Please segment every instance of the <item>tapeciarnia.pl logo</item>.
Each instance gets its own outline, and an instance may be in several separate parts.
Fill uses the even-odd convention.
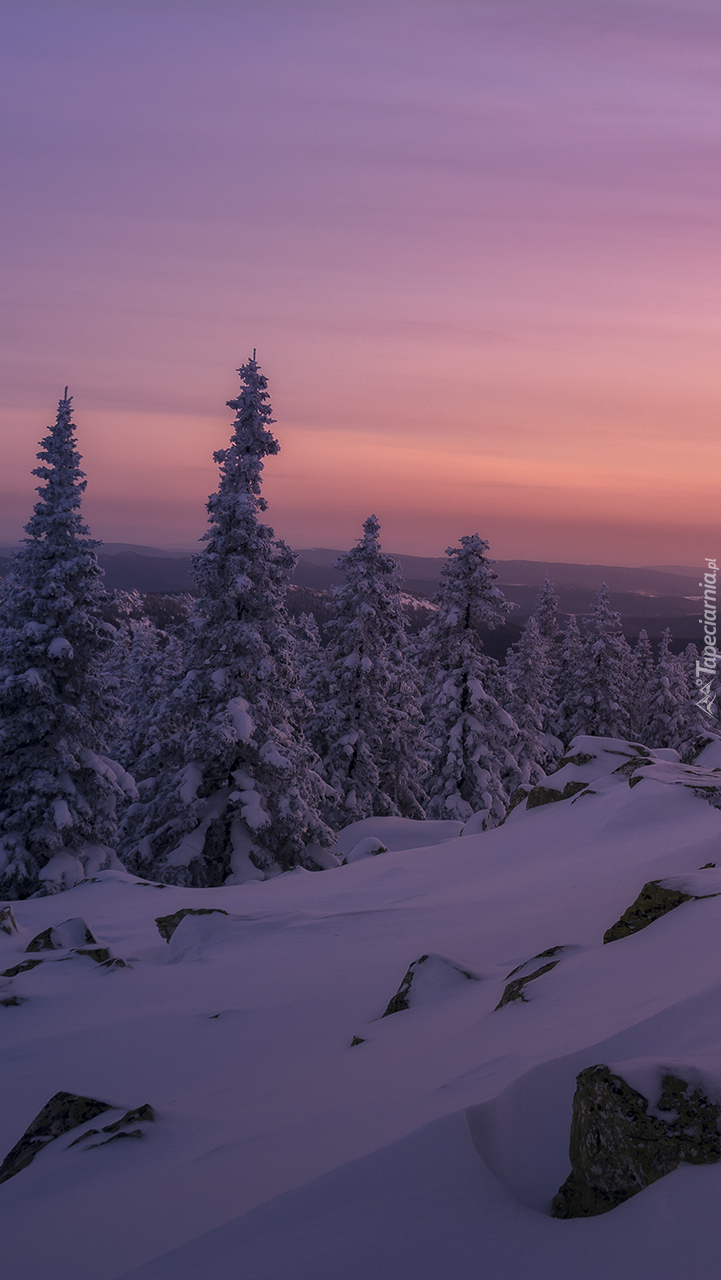
[[[700,693],[699,700],[694,704],[710,716],[714,716],[715,693],[713,688],[716,674],[716,665],[721,657],[717,647],[717,611],[716,582],[718,570],[715,558],[706,558],[707,567],[703,580],[699,584],[703,589],[703,618],[699,619],[704,628],[703,646],[700,659],[696,664],[696,686]]]

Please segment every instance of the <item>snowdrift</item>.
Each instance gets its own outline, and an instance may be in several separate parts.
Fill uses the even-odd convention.
[[[680,1078],[713,1116],[721,1103],[721,769],[712,755],[689,765],[636,743],[577,738],[541,795],[527,789],[502,827],[472,835],[418,822],[395,830],[365,822],[343,833],[343,854],[372,838],[384,848],[318,874],[298,869],[271,880],[202,891],[156,885],[116,870],[103,871],[57,897],[17,902],[0,919],[0,1014],[6,1103],[0,1121],[0,1159],[14,1150],[58,1093],[103,1112],[54,1136],[0,1186],[4,1269],[15,1280],[369,1280],[559,1280],[716,1278],[721,1254],[721,1161],[679,1162],[670,1171],[598,1217],[552,1218],[551,1203],[571,1172],[569,1141],[578,1074],[602,1066],[641,1096],[652,1129],[671,1114],[658,1109],[663,1080]]]

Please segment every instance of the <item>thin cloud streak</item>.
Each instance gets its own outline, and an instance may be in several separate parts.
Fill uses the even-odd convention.
[[[497,555],[524,536],[541,557],[585,559],[595,544],[606,559],[647,563],[649,539],[658,541],[658,562],[705,555],[717,528],[711,496],[718,466],[719,99],[721,12],[712,4],[529,2],[336,4],[78,5],[7,4],[2,15],[4,129],[6,308],[0,339],[5,394],[1,422],[6,460],[3,538],[12,541],[31,506],[29,466],[60,387],[71,381],[89,478],[88,509],[97,533],[115,540],[177,544],[198,536],[214,475],[211,452],[225,442],[235,367],[254,345],[270,378],[282,452],[266,473],[274,525],[297,544],[347,545],[367,511],[383,505],[385,545],[432,555],[472,526],[498,539]],[[470,468],[479,500],[458,499]]]

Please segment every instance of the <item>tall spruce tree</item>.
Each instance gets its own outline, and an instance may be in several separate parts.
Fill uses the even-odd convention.
[[[519,729],[519,738],[512,751],[518,763],[521,784],[538,784],[546,778],[546,769],[560,754],[561,743],[545,731],[544,726],[551,721],[553,670],[550,646],[540,632],[536,616],[532,614],[525,625],[520,639],[509,649],[506,659],[506,674],[512,691],[506,707]]]
[[[117,836],[115,804],[126,793],[134,794],[133,782],[121,767],[103,756],[103,730],[113,708],[99,667],[111,641],[99,611],[104,592],[94,541],[79,512],[86,483],[75,441],[71,402],[66,389],[55,420],[37,455],[41,463],[32,473],[42,481],[34,513],[25,528],[26,536],[5,582],[0,603],[0,897],[14,899],[51,893],[70,887],[87,873],[114,865]]]
[[[426,690],[422,705],[428,738],[433,750],[432,773],[426,787],[429,794],[428,817],[467,821],[472,815],[484,812],[484,826],[493,827],[503,820],[510,796],[521,777],[512,749],[519,736],[518,727],[491,691],[500,685],[497,664],[484,653],[478,624],[493,627],[503,623],[512,606],[494,584],[497,576],[486,554],[490,545],[476,534],[461,538],[459,547],[449,548],[435,600],[437,612],[416,640],[417,661],[426,678]]]
[[[562,754],[562,744],[557,736],[558,702],[558,688],[561,635],[559,619],[559,598],[547,575],[538,596],[533,614],[537,624],[539,639],[544,651],[544,666],[547,679],[547,687],[541,707],[543,728],[546,739],[549,763]]]
[[[538,594],[534,612],[539,634],[543,639],[552,644],[558,639],[559,629],[558,611],[559,607],[559,598],[553,586],[546,575],[541,589]]]
[[[593,600],[593,613],[582,645],[579,690],[576,724],[571,726],[573,732],[614,738],[627,739],[631,736],[631,724],[633,699],[631,650],[623,634],[620,614],[610,608],[609,589],[604,582]]]
[[[695,740],[704,737],[705,728],[699,710],[694,704],[692,692],[689,688],[683,657],[674,655],[671,648],[672,636],[670,629],[666,629],[663,633],[659,649],[658,661],[648,683],[646,694],[646,714],[643,740],[649,747],[662,748],[670,747],[680,752],[683,758],[693,758]]]
[[[401,575],[397,561],[380,550],[378,519],[372,514],[363,524],[363,535],[356,546],[333,563],[346,575],[346,585],[336,589],[331,606],[332,616],[324,628],[331,639],[326,649],[317,651],[323,669],[315,681],[313,696],[317,709],[313,722],[313,743],[323,761],[325,776],[339,797],[328,816],[339,827],[368,816],[424,817],[425,794],[422,781],[428,767],[422,756],[423,735],[416,670],[408,660],[407,624],[401,605]]]
[[[585,709],[582,692],[583,676],[583,643],[575,614],[570,616],[560,639],[555,697],[556,709],[554,724],[554,731],[562,742],[567,745],[576,733],[585,731],[578,726],[586,723],[583,713]]]
[[[104,668],[109,682],[117,692],[119,706],[110,737],[113,752],[127,768],[133,768],[135,762],[156,746],[168,698],[174,690],[183,665],[183,644],[176,626],[171,634],[156,625],[142,610],[142,601],[139,595],[115,591],[113,603],[114,616],[126,609],[125,616],[116,617],[116,631],[113,649]]]
[[[324,863],[324,849],[334,837],[318,813],[329,791],[316,770],[319,762],[303,735],[301,724],[309,711],[295,671],[295,645],[285,607],[287,580],[297,558],[258,517],[268,507],[260,492],[264,458],[278,453],[266,383],[254,356],[240,368],[241,392],[228,406],[236,412],[230,446],[213,455],[221,470],[218,490],[208,500],[209,527],[204,550],[194,557],[192,569],[199,593],[183,674],[164,704],[156,745],[137,762],[143,803],[129,812],[121,848],[127,865],[161,881],[197,886],[233,883],[274,874],[298,864],[316,868]]]
[[[648,700],[649,686],[654,670],[654,658],[653,649],[646,630],[642,629],[632,652],[631,669],[631,735],[644,743],[648,719]]]

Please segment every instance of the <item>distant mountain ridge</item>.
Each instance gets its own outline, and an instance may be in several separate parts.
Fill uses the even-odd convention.
[[[589,614],[591,598],[604,580],[610,589],[612,606],[621,613],[627,635],[634,635],[644,626],[654,638],[668,625],[678,641],[699,640],[701,633],[698,614],[701,592],[698,586],[700,569],[681,566],[630,567],[527,560],[500,560],[496,562],[499,588],[520,607],[512,614],[512,624],[522,623],[531,611],[546,574],[559,592],[561,613]],[[146,593],[176,594],[194,591],[190,570],[191,550],[158,548],[124,543],[105,543],[98,554],[108,589],[135,590]],[[305,591],[326,593],[344,582],[344,575],[332,565],[343,552],[337,549],[311,548],[300,551],[298,564],[291,581],[301,597]],[[407,594],[426,599],[435,592],[446,557],[421,557],[397,554]],[[12,548],[0,548],[0,576],[9,571]]]

